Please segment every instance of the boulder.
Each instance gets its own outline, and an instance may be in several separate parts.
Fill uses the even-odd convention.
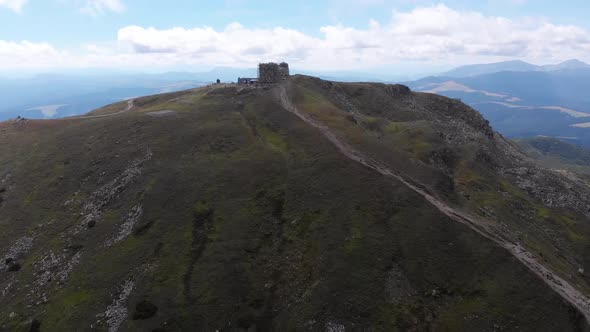
[[[135,312],[133,315],[133,320],[142,320],[147,319],[152,317],[156,314],[158,310],[157,306],[150,302],[146,300],[143,300],[136,304]]]
[[[41,321],[37,320],[38,319],[33,319],[31,323],[29,331],[32,332],[38,332],[40,331]]]
[[[21,269],[21,265],[18,263],[14,261],[13,261],[9,264],[7,264],[7,271],[10,272],[16,272],[20,270]]]

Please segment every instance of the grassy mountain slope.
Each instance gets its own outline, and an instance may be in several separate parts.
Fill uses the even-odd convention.
[[[131,111],[120,113],[126,103],[115,104],[92,113],[106,117],[0,123],[0,253],[12,260],[0,274],[0,330],[27,330],[40,324],[41,330],[343,330],[518,330],[587,330],[585,317],[505,250],[468,227],[454,221],[401,182],[382,175],[344,156],[322,132],[288,111],[277,96],[277,87],[262,89],[217,86],[136,99]],[[298,75],[281,86],[293,104],[350,145],[416,183],[448,204],[483,218],[530,249],[559,275],[586,293],[588,280],[576,270],[588,262],[588,220],[582,208],[586,187],[571,187],[578,200],[551,196],[566,179],[537,166],[495,132],[481,116],[463,104],[439,96],[412,93],[401,86],[374,84],[337,84]],[[540,177],[545,191],[537,192]]]
[[[587,243],[589,198],[587,185],[573,174],[563,174],[542,168],[519,151],[512,143],[493,131],[482,117],[467,106],[455,100],[428,94],[415,94],[394,86],[363,84],[331,85],[322,81],[305,80],[300,85],[307,85],[313,91],[326,91],[335,87],[343,90],[341,94],[355,98],[349,100],[364,117],[358,124],[342,126],[349,131],[340,130],[340,134],[348,137],[348,141],[408,179],[416,181],[426,190],[442,198],[451,204],[493,223],[493,233],[498,233],[510,242],[523,244],[563,275],[586,289],[586,280],[575,272],[589,263],[586,259],[588,247]],[[331,112],[316,113],[333,128],[339,128],[325,116]],[[350,133],[360,127],[365,127],[363,138]],[[302,105],[303,109],[310,110],[308,106]]]

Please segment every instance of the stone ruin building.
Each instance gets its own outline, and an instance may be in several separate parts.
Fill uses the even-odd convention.
[[[259,64],[258,73],[258,82],[263,84],[276,83],[286,80],[289,76],[289,65],[283,61],[279,64],[271,62],[269,63],[263,63]]]
[[[238,84],[269,84],[278,83],[288,78],[290,74],[289,69],[289,65],[283,61],[279,64],[272,62],[268,63],[260,63],[258,69],[258,78],[238,78]]]

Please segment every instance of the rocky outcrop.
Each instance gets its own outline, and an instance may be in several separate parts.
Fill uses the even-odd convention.
[[[26,236],[17,240],[8,250],[3,256],[4,268],[5,272],[19,272],[22,267],[20,260],[23,259],[33,246],[34,238],[30,236]],[[12,287],[12,286],[17,279],[9,278],[4,280],[0,279],[0,287],[3,286],[4,288],[2,292],[3,297]]]
[[[139,158],[131,162],[121,174],[94,192],[84,204],[82,208],[80,225],[74,230],[74,233],[78,233],[88,227],[90,223],[94,221],[94,225],[99,220],[102,215],[104,208],[116,198],[120,193],[124,191],[129,184],[142,173],[142,170],[146,162],[152,158],[153,154],[149,147],[142,147],[143,155]]]
[[[4,255],[5,259],[17,260],[21,258],[29,252],[33,246],[34,240],[33,236],[24,236],[16,241],[9,249]]]
[[[385,89],[386,89],[387,93],[394,98],[398,99],[403,98],[411,94],[411,91],[409,87],[405,85],[399,84],[393,84],[391,85],[387,85]]]
[[[53,286],[58,289],[64,287],[71,273],[80,262],[81,256],[81,251],[64,249],[61,253],[56,253],[52,251],[45,255],[38,261],[33,264],[34,274],[34,279],[29,292],[29,303],[32,305],[39,305],[48,302],[50,295],[50,291]]]
[[[128,315],[127,303],[128,299],[135,287],[135,282],[130,279],[121,285],[117,293],[113,294],[113,302],[107,307],[105,311],[97,316],[98,320],[97,325],[101,325],[105,322],[109,332],[114,332],[118,331],[122,323],[127,319]]]
[[[143,205],[134,205],[128,213],[124,222],[120,227],[117,235],[110,239],[105,242],[105,247],[109,247],[118,242],[124,239],[128,236],[133,232],[135,226],[141,218],[143,214]]]

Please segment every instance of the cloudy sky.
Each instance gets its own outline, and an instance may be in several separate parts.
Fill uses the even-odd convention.
[[[411,0],[343,0],[287,1],[221,0],[217,1],[165,0],[0,0],[0,73],[11,71],[39,71],[90,68],[149,70],[205,69],[217,66],[249,67],[261,61],[288,61],[293,67],[306,70],[379,72],[385,70],[428,72],[464,64],[519,59],[539,64],[554,63],[574,58],[590,62],[590,0],[449,0],[433,1]]]

